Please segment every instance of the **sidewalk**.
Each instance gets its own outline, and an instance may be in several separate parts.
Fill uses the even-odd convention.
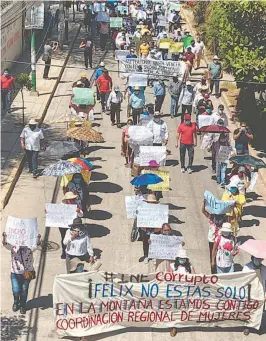
[[[196,27],[194,26],[193,19],[193,15],[192,11],[183,7],[182,8],[182,13],[189,28],[194,37],[197,33]],[[223,91],[221,91],[221,96],[220,101],[225,107],[226,111],[228,114],[228,118],[233,116],[232,109],[232,107],[227,96],[227,92]],[[266,200],[266,168],[263,168],[259,170],[259,175],[260,182],[264,187],[264,197]],[[266,164],[266,157],[261,157],[259,152],[250,145],[249,148],[250,155],[255,156],[253,157],[261,158]],[[235,129],[236,129],[240,126],[239,122],[234,121],[228,120],[229,124],[229,128],[233,134]],[[223,72],[223,81],[234,81],[234,77],[230,74]],[[204,67],[207,67],[211,60],[208,55],[207,57],[205,54],[204,59]],[[230,136],[232,141],[234,146],[234,144],[232,133]],[[214,102],[216,102],[215,99]]]
[[[21,94],[19,91],[13,100],[11,108],[12,110],[11,114],[3,113],[1,123],[2,136],[1,141],[1,180],[2,194],[1,199],[3,203],[13,181],[16,177],[20,170],[22,161],[24,154],[21,149],[19,136],[23,128],[22,113],[22,101]],[[64,63],[69,47],[64,46],[63,51],[57,51],[53,54],[52,61],[52,65],[58,65],[58,67],[54,66],[51,66],[49,74],[50,79],[43,79],[44,63],[41,56],[36,63],[40,63],[43,65],[36,65],[36,75],[37,91],[39,92],[39,96],[32,96],[30,92],[25,90],[24,93],[25,126],[31,118],[38,120],[41,118],[45,107],[59,75],[61,68]],[[69,41],[73,40],[74,37],[80,24],[79,22],[74,23],[70,22],[69,25]],[[21,64],[20,70],[23,72],[25,68],[25,64]],[[53,37],[55,41],[58,34],[54,33]]]

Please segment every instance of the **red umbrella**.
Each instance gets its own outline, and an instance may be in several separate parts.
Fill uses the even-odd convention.
[[[91,171],[91,169],[88,164],[79,158],[72,158],[67,160],[70,161],[81,166],[83,170],[90,171]]]
[[[199,129],[199,132],[212,133],[230,133],[230,130],[227,128],[222,126],[216,125],[211,125],[207,126],[204,126]]]

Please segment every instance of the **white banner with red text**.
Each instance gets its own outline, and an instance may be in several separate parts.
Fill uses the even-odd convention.
[[[58,275],[55,279],[53,289],[54,314],[56,329],[60,336],[68,336],[79,337],[113,331],[129,327],[149,327],[153,328],[188,327],[230,327],[245,326],[259,329],[262,317],[264,300],[263,287],[259,275],[254,271],[212,275],[190,274],[178,274],[163,272],[151,274],[122,274],[100,271],[83,273]]]

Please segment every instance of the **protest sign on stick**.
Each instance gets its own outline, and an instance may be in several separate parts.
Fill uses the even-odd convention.
[[[220,146],[220,148],[217,154],[217,157],[216,161],[219,162],[228,163],[232,152],[232,147],[230,146]]]
[[[152,190],[153,191],[169,191],[170,184],[169,171],[150,170],[149,170],[142,170],[142,174],[151,173],[155,174],[164,180],[163,181],[163,182],[156,184],[152,185],[148,185],[148,189]]]
[[[198,122],[199,128],[203,127],[204,126],[208,126],[210,125],[212,120],[211,116],[207,115],[198,115]]]
[[[149,164],[151,160],[155,160],[160,166],[164,166],[166,161],[166,146],[140,146],[140,165],[143,166],[149,166]]]
[[[142,205],[138,207],[137,212],[137,227],[162,228],[161,227],[164,223],[168,223],[169,205],[153,204],[143,203]]]
[[[130,273],[118,273],[103,271],[88,272],[72,274],[60,274],[55,277],[53,288],[53,304],[55,324],[55,329],[61,337],[81,337],[119,330],[131,327],[138,328],[184,328],[207,327],[209,332],[211,327],[227,328],[238,327],[247,327],[260,329],[264,304],[264,292],[262,283],[258,273],[254,271],[219,274],[182,274],[166,272],[160,272],[148,274]]]
[[[52,227],[56,227],[69,228],[69,224],[72,224],[73,220],[77,217],[77,205],[67,204],[58,204],[46,203],[46,226]]]
[[[7,243],[11,244],[13,246],[23,246],[32,247],[36,246],[38,233],[38,229],[37,218],[20,219],[12,216],[8,216],[7,222],[6,225]]]
[[[126,209],[127,219],[132,219],[136,218],[137,214],[136,212],[138,207],[144,202],[137,196],[127,196],[125,197],[125,201]]]
[[[219,200],[210,192],[206,190],[204,193],[204,198],[206,201],[206,210],[211,214],[225,214],[230,212],[231,211],[231,207],[234,205],[235,201],[225,201]]]
[[[128,50],[116,50],[115,53],[115,60],[119,60],[127,58],[125,57],[131,52]]]
[[[184,47],[184,46],[183,42],[171,42],[170,45],[169,49],[169,53],[183,53]]]
[[[128,81],[127,85],[133,87],[138,86],[142,86],[146,87],[148,82],[148,75],[144,74],[140,74],[138,73],[136,74],[130,74],[128,77]]]
[[[182,243],[184,238],[180,236],[173,236],[159,235],[151,234],[150,238],[151,242],[150,242],[148,258],[152,259],[169,260],[175,260],[178,254],[178,252],[182,247]]]
[[[123,26],[123,18],[121,17],[110,17],[110,28],[119,28]]]

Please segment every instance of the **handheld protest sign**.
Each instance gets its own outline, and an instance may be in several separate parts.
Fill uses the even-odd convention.
[[[32,247],[36,246],[38,233],[38,229],[37,218],[34,218],[22,219],[10,216],[9,215],[7,221],[6,225],[7,243],[8,243],[13,246],[23,246]]]

